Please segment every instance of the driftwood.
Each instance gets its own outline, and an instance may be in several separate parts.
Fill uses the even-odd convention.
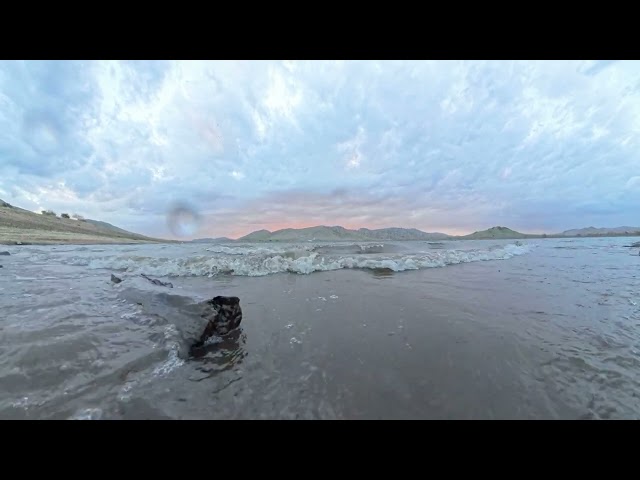
[[[242,310],[240,304],[240,299],[237,297],[217,296],[205,303],[205,310],[200,317],[207,318],[208,322],[201,337],[191,348],[197,348],[202,347],[206,341],[214,335],[221,336],[225,336],[239,327],[242,320]]]

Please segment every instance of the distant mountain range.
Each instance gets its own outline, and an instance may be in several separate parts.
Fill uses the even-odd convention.
[[[331,241],[429,241],[475,239],[513,239],[579,237],[625,236],[640,235],[640,227],[625,226],[609,228],[590,227],[570,230],[554,234],[524,234],[505,227],[499,226],[461,236],[453,236],[437,232],[426,232],[413,228],[349,229],[339,226],[316,226],[299,229],[284,229],[271,232],[267,230],[256,231],[236,240],[225,237],[194,239],[192,243],[272,242]],[[153,238],[130,232],[103,221],[84,219],[75,220],[57,215],[49,211],[39,214],[14,206],[0,199],[0,244],[30,243],[39,244],[64,243],[89,243],[140,242],[183,243],[178,241]]]
[[[271,232],[267,230],[261,230],[253,232],[235,241],[243,242],[280,242],[321,241],[384,241],[421,240],[426,241],[474,239],[514,239],[595,236],[611,236],[640,235],[640,227],[628,227],[600,228],[590,227],[582,229],[576,229],[554,234],[525,234],[505,227],[499,226],[461,236],[454,236],[436,232],[426,232],[416,229],[397,228],[371,229],[362,228],[357,230],[349,229],[339,226],[317,226],[299,229],[284,229]],[[216,239],[198,239],[193,242],[232,242],[234,241],[223,237]]]
[[[440,240],[449,238],[448,235],[441,233],[428,233],[415,229],[391,228],[372,230],[364,228],[357,230],[352,230],[339,226],[318,226],[299,229],[285,229],[272,232],[265,230],[259,230],[243,237],[237,240],[245,242],[258,242],[275,241],[279,242],[294,241],[357,241],[396,240]]]

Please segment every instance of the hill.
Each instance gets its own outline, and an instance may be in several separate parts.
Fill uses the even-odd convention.
[[[285,242],[308,241],[367,241],[386,240],[391,241],[396,240],[441,240],[451,237],[441,233],[428,233],[415,229],[391,228],[372,230],[364,228],[357,230],[352,230],[339,226],[317,226],[299,229],[284,229],[272,232],[265,230],[260,230],[241,237],[238,241],[253,242],[265,242],[270,241]]]
[[[471,234],[464,236],[454,237],[457,239],[514,239],[535,238],[539,238],[543,235],[536,235],[524,234],[510,229],[506,227],[497,226],[481,231],[477,231]]]
[[[53,214],[38,214],[12,205],[0,199],[0,244],[58,244],[62,243],[77,244],[118,243],[162,243],[170,241],[148,237],[124,230],[107,223],[95,220],[78,220],[59,217]]]
[[[256,242],[269,241],[271,234],[268,230],[258,230],[238,239],[240,241],[252,242]]]
[[[102,228],[107,229],[126,235],[138,235],[115,226],[107,222],[89,219],[86,219],[85,222]]]

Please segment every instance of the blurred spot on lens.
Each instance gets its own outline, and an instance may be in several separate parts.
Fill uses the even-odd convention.
[[[198,230],[200,226],[200,216],[196,210],[192,206],[185,202],[177,202],[170,207],[167,216],[167,223],[170,230],[175,236],[184,237],[194,235]]]

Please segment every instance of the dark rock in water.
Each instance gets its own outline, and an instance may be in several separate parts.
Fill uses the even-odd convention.
[[[141,274],[141,276],[149,281],[154,284],[159,286],[163,286],[171,288],[173,288],[173,284],[169,282],[163,282],[156,279],[153,279],[149,277],[144,274]]]
[[[112,274],[111,275],[111,282],[112,282],[117,284],[122,282],[122,279],[119,278]]]
[[[6,251],[2,251],[1,253],[0,251],[0,255],[9,256],[10,254],[10,252]]]
[[[0,268],[3,268],[3,265],[0,265]]]
[[[207,319],[208,323],[198,342],[196,342],[191,348],[200,348],[211,337],[215,335],[221,336],[225,336],[239,327],[242,320],[242,310],[240,304],[240,299],[237,297],[217,296],[205,303],[205,311],[200,316]]]

